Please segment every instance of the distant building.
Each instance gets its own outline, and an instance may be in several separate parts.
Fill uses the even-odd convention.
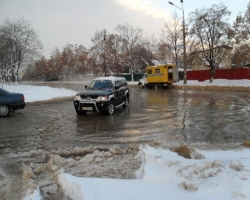
[[[214,48],[215,55],[216,54],[218,55],[217,58],[217,59],[221,59],[221,61],[218,67],[216,68],[226,69],[230,69],[232,66],[232,49],[234,48],[227,46],[221,46]],[[205,57],[206,53],[208,53],[209,50],[204,50],[206,51],[200,51],[192,52],[190,56],[191,56],[191,69],[194,70],[209,70],[210,68],[210,66],[208,62]]]

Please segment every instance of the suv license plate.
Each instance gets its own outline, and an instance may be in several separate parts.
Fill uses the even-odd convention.
[[[93,110],[93,108],[91,107],[82,107],[82,110]]]

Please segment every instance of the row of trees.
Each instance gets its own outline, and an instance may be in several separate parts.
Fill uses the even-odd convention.
[[[182,23],[178,16],[174,14],[172,21],[166,23],[163,29],[161,38],[149,37],[145,37],[142,29],[138,27],[134,27],[128,23],[117,25],[114,33],[109,33],[104,29],[95,33],[92,39],[92,46],[88,49],[81,45],[66,44],[61,51],[57,48],[54,49],[50,58],[41,57],[37,60],[33,60],[39,56],[42,45],[33,29],[31,28],[29,23],[23,19],[15,21],[6,20],[0,28],[0,78],[5,81],[9,80],[13,81],[16,74],[19,74],[20,68],[23,68],[24,77],[28,80],[55,80],[78,76],[79,78],[88,73],[93,73],[97,75],[114,73],[127,72],[135,73],[136,71],[140,71],[149,65],[154,65],[158,63],[174,63],[179,67],[183,67],[183,44]],[[250,33],[250,2],[247,9],[244,13],[238,15],[233,24],[228,24],[229,20],[230,12],[224,4],[218,4],[214,5],[210,8],[197,9],[189,15],[189,19],[185,29],[186,34],[187,62],[189,67],[191,63],[194,55],[190,52],[205,52],[198,55],[209,64],[211,71],[211,80],[225,53],[222,47],[229,46],[233,46],[234,48],[232,59],[235,64],[240,67],[250,62],[250,43],[249,39]]]
[[[103,74],[107,75],[113,73],[119,73],[124,71],[124,66],[128,71],[133,72],[140,70],[148,65],[153,65],[153,61],[157,59],[157,43],[152,36],[150,40],[143,37],[143,32],[140,28],[131,26],[131,25],[127,23],[123,25],[117,25],[115,29],[117,33],[109,33],[105,30],[97,31],[92,39],[93,44],[89,50],[82,45],[77,45],[67,44],[61,51],[56,48],[52,53],[49,59],[43,57],[34,64],[27,68],[25,72],[27,78],[31,79],[35,77],[45,80],[55,80],[76,77],[74,76],[79,76],[79,78],[87,73],[93,73],[97,75]]]

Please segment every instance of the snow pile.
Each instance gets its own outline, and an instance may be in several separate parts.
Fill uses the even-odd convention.
[[[38,186],[36,191],[34,191],[34,193],[24,198],[23,200],[42,200],[42,196],[41,198],[40,194]]]
[[[24,94],[25,98],[25,102],[30,102],[47,100],[55,98],[69,97],[73,96],[72,97],[76,94],[76,91],[70,90],[63,88],[54,88],[47,86],[41,86],[21,85],[15,86],[13,85],[4,85],[3,88],[4,89],[10,92],[16,93],[20,93]]]
[[[51,194],[61,195],[61,199],[65,196],[58,185],[58,175],[64,173],[72,174],[72,175],[80,177],[91,177],[125,179],[137,178],[134,173],[140,166],[141,162],[134,158],[138,150],[138,146],[129,146],[124,149],[114,146],[109,148],[101,146],[97,147],[90,146],[84,148],[76,147],[47,151],[31,151],[25,156],[39,157],[37,156],[44,157],[41,159],[47,163],[41,163],[41,161],[37,163],[32,162],[27,165],[23,164],[22,167],[23,181],[25,182],[27,194],[27,199],[37,199],[33,197],[40,191],[41,195],[46,196],[46,197]],[[36,182],[38,186],[36,193],[32,193],[35,188],[34,182]]]
[[[247,155],[250,153],[250,149],[235,151],[200,151],[199,154],[204,156],[198,157],[201,159],[187,159],[169,150],[158,149],[147,146],[143,146],[135,158],[142,160],[141,168],[136,173],[137,179],[127,179],[125,180],[117,179],[79,178],[68,174],[59,174],[58,181],[62,188],[69,197],[75,200],[86,199],[101,199],[105,200],[116,199],[122,200],[141,199],[164,199],[169,196],[173,199],[190,199],[194,200],[207,199],[216,199],[220,200],[227,199],[250,199],[250,182],[249,177],[250,167],[250,159]]]

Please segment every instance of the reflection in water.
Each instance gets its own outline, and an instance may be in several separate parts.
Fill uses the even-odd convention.
[[[228,127],[237,121],[236,119],[242,116],[234,114],[238,109],[232,107],[232,100],[226,98],[228,94],[224,94],[220,92],[169,90],[156,90],[131,88],[130,108],[127,110],[120,109],[114,116],[107,116],[100,114],[96,115],[80,116],[77,122],[77,132],[82,134],[83,141],[98,143],[123,144],[139,143],[150,142],[156,140],[165,140],[168,142],[182,141],[180,142],[229,142],[238,137],[234,137],[235,133],[228,132]],[[249,110],[245,109],[244,112],[249,115]],[[234,100],[237,101],[236,95]],[[241,129],[245,129],[243,126]]]

